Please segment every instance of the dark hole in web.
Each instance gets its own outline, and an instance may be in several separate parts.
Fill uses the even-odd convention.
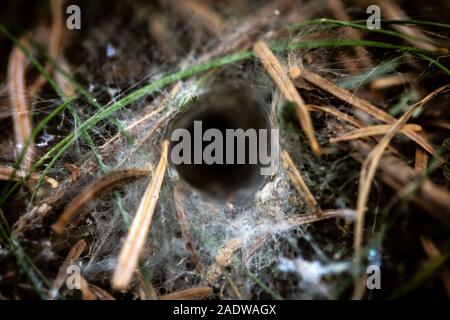
[[[224,89],[209,92],[187,106],[185,111],[180,114],[173,122],[170,130],[170,134],[176,129],[182,128],[187,130],[191,137],[191,164],[174,164],[170,159],[172,148],[180,141],[172,141],[169,152],[169,160],[171,164],[178,172],[181,178],[197,189],[215,198],[221,199],[238,198],[245,198],[260,186],[264,179],[259,170],[262,166],[258,156],[256,164],[250,164],[250,139],[245,138],[245,164],[237,164],[238,150],[237,140],[234,140],[234,159],[233,164],[226,164],[227,154],[226,144],[230,142],[226,134],[226,129],[241,129],[245,131],[255,128],[259,143],[258,129],[266,129],[270,135],[270,126],[264,105],[257,98],[257,93],[249,87],[235,89]],[[201,143],[202,155],[205,148],[212,142],[195,139],[194,128],[194,121],[201,121],[202,134],[209,129],[217,129],[222,133],[223,141],[222,155],[223,164],[207,164],[202,160],[202,164],[194,164],[195,143]],[[270,149],[269,134],[267,142]]]

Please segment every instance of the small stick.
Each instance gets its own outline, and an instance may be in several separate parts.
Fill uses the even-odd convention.
[[[130,282],[146,239],[149,231],[164,177],[167,165],[169,141],[164,140],[162,144],[162,150],[160,160],[156,170],[141,200],[139,207],[131,225],[130,229],[119,256],[117,266],[112,278],[112,287],[117,290],[126,290]]]
[[[295,103],[296,105],[296,110],[301,126],[310,142],[311,148],[316,155],[320,155],[321,151],[320,147],[314,135],[314,130],[309,112],[306,107],[304,102],[293,83],[285,72],[281,64],[264,41],[258,41],[254,46],[254,51],[256,55],[261,61],[265,68],[276,84],[286,99]]]
[[[283,149],[281,156],[284,165],[290,179],[294,185],[297,190],[297,192],[305,198],[306,203],[312,212],[316,214],[319,218],[322,214],[322,211],[316,200],[314,196],[309,189],[302,176],[287,151]]]

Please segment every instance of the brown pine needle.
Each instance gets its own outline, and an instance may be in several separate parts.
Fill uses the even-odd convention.
[[[89,288],[92,293],[100,300],[117,300],[113,296],[103,289],[94,285],[90,284],[89,283]]]
[[[393,125],[375,125],[373,126],[365,127],[357,129],[335,138],[331,138],[330,141],[332,143],[347,141],[373,136],[386,134],[390,129]],[[417,132],[422,130],[421,126],[414,124],[408,124],[403,127],[408,130]]]
[[[112,172],[102,177],[87,185],[82,192],[69,202],[60,218],[51,226],[54,231],[59,234],[63,233],[65,227],[77,212],[90,201],[106,191],[128,180],[150,175],[150,171],[146,170],[132,169],[125,170]]]
[[[384,77],[378,78],[371,82],[370,87],[373,90],[377,90],[391,88],[391,87],[404,85],[407,83],[411,82],[415,79],[416,75],[409,73],[401,73],[403,74],[398,74],[386,76]]]
[[[281,156],[283,163],[290,179],[294,185],[298,193],[303,196],[308,206],[313,213],[320,217],[322,215],[322,211],[316,200],[314,196],[309,189],[302,176],[287,151],[283,149]]]
[[[302,77],[311,83],[335,96],[345,102],[360,110],[361,110],[375,118],[388,124],[392,124],[397,121],[395,118],[367,101],[357,97],[350,92],[337,86],[331,82],[317,74],[309,70],[305,69],[302,73]],[[402,132],[439,160],[443,161],[431,145],[422,137],[418,133],[406,130],[403,130]]]
[[[112,287],[117,290],[126,290],[130,282],[137,265],[140,255],[149,231],[159,195],[161,186],[164,178],[167,165],[168,150],[169,144],[169,140],[163,140],[161,156],[159,163],[143,197],[133,221],[126,239],[119,255],[117,266],[113,275],[112,282]]]
[[[428,154],[421,148],[417,146],[416,147],[414,168],[416,172],[421,173],[426,173],[427,168],[428,164]],[[426,138],[426,134],[423,130],[418,133],[420,134],[425,138]]]
[[[81,239],[72,247],[59,269],[56,277],[54,281],[51,289],[49,293],[49,298],[54,299],[58,290],[60,289],[67,277],[67,268],[79,258],[85,249],[86,245],[86,241],[83,239]]]
[[[173,99],[177,95],[181,88],[181,84],[177,83],[166,97],[164,97],[160,103],[160,106],[156,108],[147,114],[135,121],[131,124],[125,128],[125,132],[129,132],[133,130],[134,133],[136,129],[138,129],[140,125],[144,123],[148,120],[152,118],[167,107],[169,101]],[[121,135],[121,133],[117,133],[116,135],[111,138],[101,146],[100,145],[100,149],[104,149],[114,141],[118,139]]]
[[[162,295],[158,298],[161,300],[200,300],[205,298],[211,294],[212,292],[212,288],[208,286],[205,286],[203,287],[192,288],[175,292],[163,295]]]
[[[312,112],[324,112],[333,115],[337,118],[357,128],[362,128],[364,127],[363,123],[362,123],[354,117],[338,110],[336,107],[332,106],[323,106],[311,105],[307,105],[308,109]],[[388,147],[389,151],[390,151],[397,155],[400,155],[399,151],[394,147],[390,145]],[[330,142],[334,142],[332,141],[330,140]],[[376,140],[375,138],[372,139]]]
[[[21,171],[17,171],[13,168],[0,165],[0,180],[7,180],[5,181],[11,180],[18,181],[16,180],[22,179],[27,175]],[[58,187],[59,183],[54,179],[50,177],[46,176],[44,179],[52,189],[54,189]],[[27,178],[32,181],[37,181],[41,179],[41,175],[36,173],[33,173]]]
[[[65,26],[63,17],[62,0],[51,0],[52,23],[50,35],[49,51],[49,55],[52,59],[56,61],[60,55],[61,47],[61,43],[63,31]],[[46,82],[47,81],[44,76],[40,73],[39,75],[30,87],[29,93],[30,97],[34,97],[41,89]],[[52,69],[52,65],[48,62],[45,66],[45,70],[50,73]]]
[[[70,98],[75,96],[76,94],[76,89],[72,83],[70,82],[65,74],[72,74],[71,73],[71,72],[69,64],[62,58],[61,57],[58,61],[59,68],[64,71],[65,75],[59,72],[55,72],[55,80],[65,97],[66,97]]]
[[[434,119],[425,122],[426,125],[432,126],[446,130],[450,130],[450,122],[445,120],[438,119]]]
[[[316,111],[328,113],[335,116],[335,117],[348,123],[357,128],[359,128],[364,127],[362,123],[352,116],[342,112],[333,106],[325,106],[311,105],[307,105],[308,110],[312,112]]]
[[[14,133],[17,151],[18,151],[19,156],[25,147],[26,149],[21,165],[24,170],[28,170],[32,163],[34,151],[34,145],[32,141],[30,141],[32,129],[32,121],[27,99],[27,90],[25,77],[27,60],[25,55],[21,49],[17,46],[15,46],[10,55],[8,69],[8,85],[11,109],[13,117]]]
[[[357,203],[357,214],[355,226],[354,247],[354,256],[356,264],[359,265],[361,257],[361,250],[363,238],[364,220],[368,198],[373,180],[380,160],[386,148],[389,144],[391,140],[401,129],[409,119],[417,108],[422,106],[425,104],[437,95],[450,89],[450,84],[437,89],[418,102],[412,105],[407,112],[402,115],[380,141],[377,145],[368,155],[362,166],[360,175],[358,196]]]
[[[310,142],[311,148],[316,155],[321,155],[321,149],[315,137],[311,118],[308,110],[306,107],[304,102],[293,83],[285,72],[281,64],[264,41],[257,41],[254,46],[254,53],[261,61],[267,71],[272,78],[279,89],[286,99],[295,103],[297,116],[299,119],[301,126]]]

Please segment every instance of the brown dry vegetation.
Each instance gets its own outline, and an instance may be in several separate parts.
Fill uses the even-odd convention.
[[[390,1],[341,0],[305,1],[282,0],[226,1],[193,0],[179,1],[72,1],[81,7],[82,30],[67,30],[66,0],[45,1],[1,1],[0,12],[0,299],[325,299],[449,298],[450,290],[448,259],[450,252],[450,134],[450,45],[449,4],[445,1]],[[239,95],[255,94],[241,88],[253,88],[271,127],[281,129],[279,171],[252,190],[232,190],[226,199],[217,200],[183,180],[168,160],[167,132],[173,119],[199,106],[208,92],[208,102],[219,105],[233,99],[240,104]],[[383,19],[380,31],[366,29],[367,5],[379,4]],[[380,265],[382,290],[366,290],[367,265]],[[80,290],[67,288],[69,266],[81,266]],[[239,91],[236,97],[224,97],[225,87]],[[236,200],[244,192],[245,204]]]

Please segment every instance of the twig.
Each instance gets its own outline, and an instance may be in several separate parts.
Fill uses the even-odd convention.
[[[17,180],[22,179],[27,176],[24,172],[15,170],[14,168],[8,167],[7,167],[0,165],[0,180]],[[54,179],[50,177],[47,176],[43,178],[53,190],[54,189],[58,187],[59,183]],[[34,181],[38,181],[41,179],[41,175],[37,173],[33,173],[27,178],[30,180]]]
[[[138,261],[152,221],[167,165],[167,157],[169,141],[165,140],[162,144],[161,158],[153,176],[145,192],[133,221],[126,239],[119,256],[117,266],[112,278],[112,285],[115,290],[126,290],[130,282]]]
[[[272,78],[286,99],[295,103],[296,105],[296,110],[301,126],[309,140],[311,148],[316,155],[320,155],[321,151],[320,147],[314,135],[314,130],[311,118],[303,100],[299,94],[296,88],[284,70],[281,64],[264,41],[258,41],[254,46],[255,55],[259,58],[269,74]]]

